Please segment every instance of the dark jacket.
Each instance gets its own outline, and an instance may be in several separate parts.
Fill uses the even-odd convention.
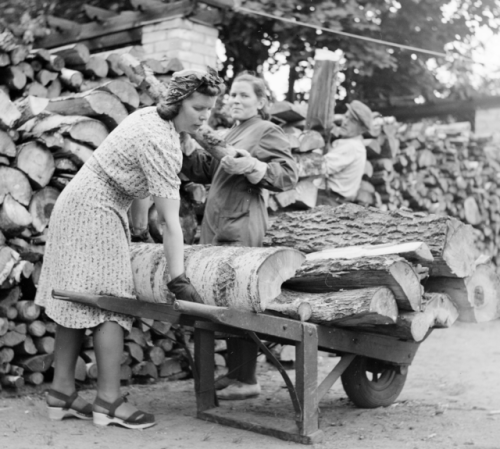
[[[268,164],[267,172],[262,180],[256,185],[250,183],[244,175],[230,175],[220,167],[220,163],[204,152],[196,151],[188,157],[184,156],[182,172],[192,181],[211,185],[208,194],[201,231],[200,244],[247,246],[255,247],[261,246],[267,227],[268,216],[262,189],[266,189],[278,192],[293,189],[298,181],[298,173],[296,164],[291,154],[289,142],[282,129],[270,122],[257,117],[253,117],[229,130],[225,140],[234,147],[247,150],[252,156]]]

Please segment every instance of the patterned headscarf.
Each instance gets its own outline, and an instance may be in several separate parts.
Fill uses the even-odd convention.
[[[207,66],[207,72],[191,69],[187,69],[176,72],[173,74],[167,89],[167,95],[164,100],[164,104],[169,105],[180,102],[191,95],[194,92],[202,85],[204,84],[210,87],[218,87],[223,84],[223,80],[218,75],[215,69]]]

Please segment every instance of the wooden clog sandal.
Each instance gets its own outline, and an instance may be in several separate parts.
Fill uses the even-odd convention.
[[[126,419],[120,418],[115,416],[116,409],[127,400],[125,396],[119,398],[113,403],[106,402],[98,397],[95,398],[94,406],[102,407],[102,408],[107,409],[107,413],[104,413],[93,411],[93,421],[96,426],[104,427],[110,425],[116,425],[131,429],[145,429],[156,424],[155,418],[153,414],[148,413],[138,410],[133,413]]]
[[[47,395],[64,402],[64,406],[51,406],[47,404],[48,415],[50,420],[60,420],[71,417],[75,417],[79,419],[88,420],[92,419],[92,405],[88,404],[79,411],[72,406],[79,394],[75,391],[72,395],[67,395],[52,389],[50,389]]]

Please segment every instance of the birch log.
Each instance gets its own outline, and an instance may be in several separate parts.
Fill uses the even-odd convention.
[[[264,246],[290,246],[306,253],[317,251],[332,247],[336,248],[349,246],[388,243],[402,243],[418,241],[427,243],[435,260],[429,263],[431,276],[457,277],[466,277],[472,273],[477,253],[474,241],[473,228],[452,217],[415,213],[399,210],[391,212],[383,212],[374,208],[367,208],[350,203],[335,207],[321,206],[311,210],[280,214],[271,224],[264,242]]]
[[[186,274],[206,304],[260,312],[265,310],[269,302],[281,293],[281,284],[294,275],[304,260],[304,256],[298,251],[288,248],[253,248],[226,246],[185,246],[185,268]],[[162,244],[139,244],[131,244],[131,261],[136,293],[140,300],[151,302],[169,302],[173,299],[166,286],[170,279]]]
[[[399,308],[403,310],[420,310],[423,291],[418,274],[409,262],[399,256],[380,256],[378,257],[365,257],[354,259],[333,259],[307,260],[298,270],[294,277],[285,283],[285,288],[293,290],[314,293],[338,291],[344,289],[354,289],[385,286],[393,292]]]
[[[464,322],[471,322],[476,323],[494,320],[500,316],[500,279],[493,264],[489,263],[484,263],[476,266],[475,270],[471,275],[461,279],[447,278],[430,278],[426,284],[426,290],[433,292],[446,293],[457,308],[459,313],[458,320]]]
[[[394,323],[397,319],[398,311],[396,301],[392,292],[388,288],[382,287],[369,288],[327,293],[306,293],[283,289],[281,295],[269,303],[267,309],[279,312],[292,318],[325,325],[332,324],[343,326],[352,326],[365,324],[382,325]]]

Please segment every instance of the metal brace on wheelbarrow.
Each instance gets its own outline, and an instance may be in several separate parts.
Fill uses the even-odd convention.
[[[323,433],[319,428],[319,403],[340,376],[345,390],[354,404],[365,407],[388,405],[394,401],[403,388],[406,377],[406,368],[411,364],[420,343],[399,340],[392,337],[303,322],[269,314],[248,312],[176,300],[174,305],[151,303],[122,298],[58,291],[53,291],[54,298],[73,301],[110,311],[138,317],[194,326],[195,352],[195,388],[198,418],[221,424],[248,430],[303,444],[314,444],[322,441]],[[289,392],[294,410],[294,421],[268,416],[263,417],[243,411],[239,412],[235,403],[229,407],[219,406],[216,398],[214,380],[214,349],[215,331],[233,335],[247,335],[254,340],[281,373]],[[296,346],[295,386],[282,366],[263,342],[262,339]],[[341,355],[340,361],[319,385],[318,383],[318,349]]]

